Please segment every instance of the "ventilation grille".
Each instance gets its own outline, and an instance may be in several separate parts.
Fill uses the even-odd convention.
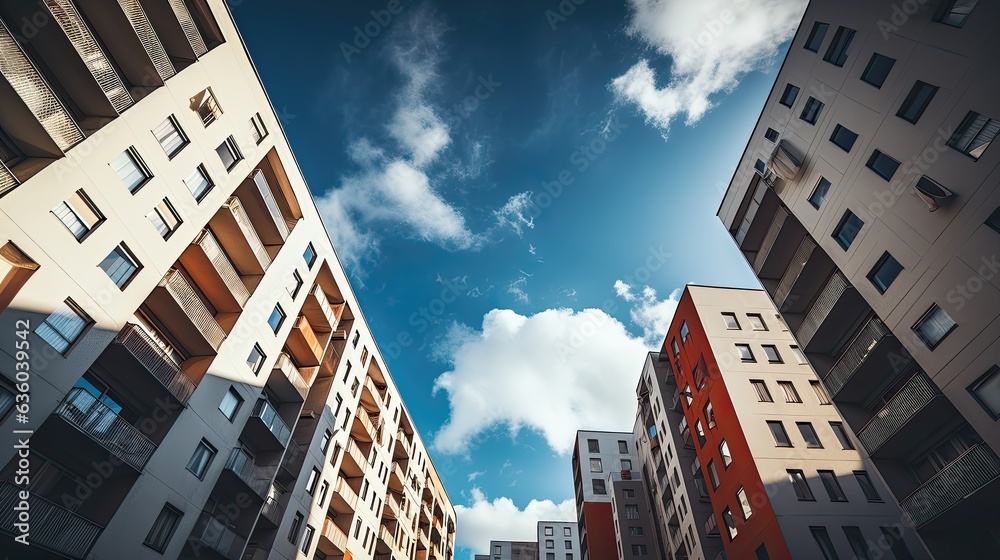
[[[207,53],[208,49],[188,9],[183,0],[170,0],[170,4],[176,17],[179,22],[184,33],[195,54],[199,57]]]
[[[137,0],[117,0],[146,51],[161,79],[165,80],[173,76],[176,72],[156,34]]]

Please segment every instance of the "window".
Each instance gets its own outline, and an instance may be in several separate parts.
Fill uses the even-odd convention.
[[[152,176],[134,148],[130,147],[109,163],[112,168],[126,187],[130,193],[134,193],[146,183]]]
[[[494,554],[496,554],[498,555],[502,553],[502,547],[498,545],[495,545],[494,548]]]
[[[831,182],[821,176],[818,182],[808,200],[814,208],[819,209],[828,193],[831,186]]]
[[[741,508],[741,512],[743,516],[744,521],[748,520],[752,515],[752,510],[744,488],[742,487],[738,490],[736,495]]]
[[[878,53],[873,53],[869,62],[861,77],[863,81],[879,89],[882,87],[896,60]]]
[[[903,539],[902,531],[899,528],[891,526],[883,526],[879,528],[888,543],[891,551],[896,560],[914,560],[914,558],[908,549]]]
[[[778,132],[772,128],[768,128],[765,132],[765,139],[772,143],[777,141],[778,137]]]
[[[630,489],[623,489],[623,497],[626,498],[633,498],[635,497],[634,490]]]
[[[829,28],[829,24],[820,22],[815,22],[806,41],[804,48],[817,54]]]
[[[592,479],[592,485],[594,494],[599,495],[605,495],[607,494],[606,490],[605,481],[601,479]]]
[[[732,513],[730,508],[726,507],[723,511],[722,515],[724,523],[727,529],[727,533],[730,540],[734,539],[738,533]]]
[[[50,211],[56,216],[78,241],[82,242],[92,230],[105,221],[105,217],[98,209],[82,189],[77,191]]]
[[[165,198],[146,216],[163,239],[168,239],[179,226],[182,222],[180,217],[167,198]]]
[[[794,386],[793,382],[789,381],[779,381],[777,382],[783,393],[786,403],[802,403],[801,399]]]
[[[544,535],[547,536],[553,536],[554,532],[554,528],[549,526],[548,526],[544,528]]]
[[[222,401],[219,406],[219,409],[228,420],[232,422],[240,407],[243,401],[243,399],[234,387],[230,387],[224,396]]]
[[[806,444],[806,448],[821,448],[823,447],[811,422],[796,422],[798,429]]]
[[[857,134],[843,126],[838,124],[835,128],[829,140],[846,152],[850,152],[858,136]]]
[[[311,270],[311,269],[315,262],[317,257],[317,254],[312,243],[309,243],[303,255],[304,260],[307,264],[307,268]]]
[[[321,473],[318,468],[313,467],[306,484],[306,492],[310,495],[314,495],[318,482]]]
[[[946,0],[935,15],[934,20],[941,23],[955,27],[962,27],[965,21],[969,16],[979,0]]]
[[[766,544],[762,544],[755,549],[755,553],[757,560],[771,560],[767,551]]]
[[[671,346],[674,356],[680,355],[679,354],[679,347],[677,342],[676,339],[672,339],[671,342]]]
[[[826,527],[819,527],[813,526],[809,528],[815,541],[823,554],[824,560],[839,560],[839,557],[834,546],[831,538]]]
[[[223,113],[210,87],[192,98],[192,106],[197,105],[197,112],[203,123],[206,127],[220,118]]]
[[[628,445],[627,441],[623,440],[618,440],[619,453],[623,454],[627,454],[629,452],[628,449]]]
[[[777,447],[793,447],[781,421],[766,421],[767,424],[775,441]]]
[[[297,296],[304,282],[300,274],[297,270],[293,270],[291,281],[288,286],[287,290],[293,300]]]
[[[630,471],[632,470],[632,466],[631,461],[630,459],[622,459],[621,462],[621,470],[626,471]]]
[[[792,107],[798,94],[800,90],[799,88],[791,84],[787,84],[785,88],[779,101],[780,104],[790,108]]]
[[[247,358],[246,364],[256,376],[260,372],[266,357],[259,345],[255,344]]]
[[[689,332],[688,327],[685,320],[681,325],[679,332],[683,343],[686,343],[688,338]]]
[[[625,505],[625,513],[626,519],[639,519],[639,509],[638,505]]]
[[[854,471],[854,475],[866,499],[870,502],[881,502],[882,500],[870,477],[866,471]]]
[[[799,346],[795,345],[791,345],[790,348],[798,364],[804,364],[808,363],[807,358]],[[812,381],[809,383],[813,383]]]
[[[847,499],[836,477],[835,473],[831,470],[819,470],[818,473],[831,501],[838,502],[846,502]]]
[[[315,531],[313,527],[307,524],[306,526],[303,537],[302,545],[300,549],[304,554],[308,554]]]
[[[714,408],[711,401],[707,401],[703,409],[704,415],[709,429],[716,428],[716,419],[714,413]]]
[[[99,266],[115,284],[118,288],[123,290],[135,275],[141,268],[141,266],[125,245],[123,242],[113,249],[101,262]]]
[[[895,115],[911,123],[916,123],[933,98],[939,87],[934,86],[921,81],[917,81],[912,88]]]
[[[260,144],[263,139],[267,137],[268,132],[263,122],[260,114],[256,113],[249,121],[249,126],[251,137],[256,144]]]
[[[728,443],[723,439],[719,446],[720,453],[724,467],[727,468],[731,465],[733,461],[732,456],[729,449]]]
[[[552,539],[546,539],[545,542],[545,548],[548,549],[554,549],[554,540]]]
[[[736,348],[742,362],[755,362],[755,360],[749,345],[747,344],[735,344]]]
[[[788,475],[794,489],[796,496],[799,501],[814,501],[815,499],[802,470],[787,470]]]
[[[163,149],[167,156],[171,159],[183,149],[189,142],[182,130],[177,123],[174,116],[172,115],[151,131]]]
[[[865,538],[859,527],[855,526],[844,526],[843,529],[849,543],[854,554],[856,560],[872,560],[870,550]]]
[[[706,441],[706,436],[704,428],[702,423],[700,419],[695,421],[695,430],[699,443],[699,447],[703,447]]]
[[[725,323],[728,330],[741,330],[739,323],[736,317],[735,313],[721,313]]]
[[[968,390],[988,414],[995,420],[1000,418],[1000,367],[994,365],[987,372],[968,387]]]
[[[869,273],[867,277],[880,293],[884,294],[899,274],[903,269],[902,265],[889,253],[886,251]]]
[[[707,469],[710,481],[712,485],[713,490],[718,489],[719,485],[719,480],[716,468],[713,460],[710,460],[707,466]]]
[[[837,30],[825,55],[823,60],[841,68],[846,61],[856,34],[855,30],[841,26]]]
[[[286,317],[286,315],[280,304],[276,304],[268,319],[268,323],[274,333],[277,333]]]
[[[194,453],[187,464],[187,469],[200,479],[203,479],[209,465],[218,451],[206,441],[202,440],[198,445]]]
[[[800,119],[814,125],[818,120],[820,114],[824,106],[824,104],[818,100],[812,97],[809,97],[800,115]]]
[[[750,380],[751,383],[757,395],[758,402],[774,402],[770,394],[765,381],[761,380]]]
[[[168,503],[164,505],[146,536],[143,544],[162,554],[166,549],[173,534],[176,529],[183,514],[181,511]]]
[[[564,526],[563,531],[564,536],[571,536],[572,532],[570,527],[565,527]]]
[[[834,231],[832,236],[845,251],[848,250],[851,245],[865,223],[856,215],[852,211],[847,210],[838,225]]]
[[[361,365],[365,367],[366,363],[368,355],[368,351],[366,346],[364,346],[362,350],[362,352],[360,360]]]
[[[640,526],[630,526],[629,529],[629,535],[632,536],[643,536],[643,528]]]
[[[912,328],[912,329],[926,346],[931,350],[935,349],[946,336],[957,327],[957,323],[944,311],[935,303],[931,307]]]
[[[203,165],[199,165],[184,179],[184,183],[195,199],[199,204],[214,186],[212,181]]]
[[[691,393],[690,386],[686,384],[682,390],[681,389],[681,394],[685,397],[685,402],[689,407],[693,401],[693,397]]]
[[[1000,121],[989,118],[976,112],[970,111],[954,134],[948,142],[949,146],[971,157],[975,160],[979,159],[1000,130]]]
[[[62,354],[66,353],[91,322],[90,318],[69,299],[68,299],[40,324],[35,331],[37,335]]]
[[[818,402],[821,405],[827,405],[831,404],[829,397],[819,381],[811,380],[809,383],[814,392]]]
[[[332,432],[329,430],[325,430],[323,435],[321,441],[320,449],[322,453],[326,453],[329,447],[330,443],[332,439]]]
[[[900,162],[889,156],[879,150],[874,150],[867,162],[865,166],[887,181],[890,181],[900,165]]]
[[[600,449],[598,440],[594,439],[588,439],[587,441],[588,445],[588,449],[590,453],[599,453]]]
[[[294,544],[298,542],[298,533],[304,519],[302,514],[300,512],[296,512],[292,521],[287,538],[288,541]],[[361,521],[359,517],[355,529],[355,538],[357,538]]]
[[[775,345],[761,345],[768,362],[771,363],[782,363],[782,360],[779,354]]]
[[[591,458],[590,461],[590,472],[595,473],[599,473],[603,472],[602,464],[602,460],[598,458]]]
[[[748,313],[747,316],[753,330],[758,331],[766,331],[768,330],[763,320],[762,315],[754,313]]]
[[[240,160],[244,159],[233,137],[229,136],[225,141],[216,148],[216,151],[223,165],[227,171],[231,171]]]

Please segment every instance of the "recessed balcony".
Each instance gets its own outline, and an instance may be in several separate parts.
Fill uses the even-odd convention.
[[[899,348],[898,344],[890,344],[896,339],[886,325],[876,316],[872,316],[858,331],[823,378],[824,384],[831,395],[836,397],[857,378],[859,383],[867,381],[871,386],[893,370],[889,354]],[[850,386],[849,393],[862,397],[866,392]]]
[[[846,332],[850,332],[865,314],[870,313],[870,308],[854,287],[848,281],[842,272],[838,270],[831,275],[822,289],[811,304],[796,332],[796,337],[804,351],[818,353],[828,353],[838,346]]]
[[[251,456],[241,448],[234,448],[224,467],[223,474],[227,473],[242,483],[245,487],[250,489],[259,497],[263,499],[267,496],[273,477],[272,469],[265,470],[257,466]]]
[[[397,431],[397,438],[394,447],[394,459],[405,461],[410,458],[410,450],[412,446],[412,439],[406,434],[404,430],[401,429]]]
[[[209,224],[210,228],[226,252],[241,275],[248,276],[262,276],[271,264],[271,258],[264,245],[261,241],[246,212],[240,199],[233,195],[222,205]]]
[[[900,501],[900,505],[915,526],[919,529],[1000,477],[1000,462],[986,443],[982,443],[972,447],[937,473],[909,495]]]
[[[314,284],[307,294],[302,309],[302,314],[307,317],[315,332],[329,332],[335,328],[337,320],[334,309],[329,302],[323,290],[318,284]]]
[[[354,438],[349,437],[345,449],[345,453],[341,463],[341,468],[348,477],[354,477],[363,476],[366,470],[368,463],[367,457],[368,453],[362,449]],[[366,447],[370,449],[370,442]]]
[[[265,500],[260,513],[260,517],[268,522],[275,528],[280,525],[281,517],[282,507],[278,499],[272,495]]]
[[[363,442],[371,442],[375,440],[377,436],[377,431],[371,420],[369,415],[364,409],[359,407],[356,412],[352,426],[351,436]]]
[[[291,354],[300,365],[312,367],[320,365],[324,354],[326,343],[329,339],[329,332],[324,336],[315,331],[306,316],[299,315],[294,322],[286,344]]]
[[[30,542],[32,546],[51,552],[59,556],[76,560],[84,560],[103,529],[102,527],[32,492],[28,496],[28,510],[30,514]],[[18,511],[14,509],[20,501],[19,496],[22,489],[8,482],[3,482],[0,486],[0,530],[13,537],[22,533],[14,525],[19,522]]]
[[[116,9],[109,9],[105,0],[77,0],[77,4],[113,58],[128,82],[139,88],[154,88],[162,86],[165,81],[176,74],[176,69],[141,5],[138,0],[118,0]]]
[[[806,235],[801,240],[779,281],[773,293],[773,299],[776,307],[780,310],[791,293],[793,288],[800,277],[813,253],[817,246],[810,236]]]
[[[949,404],[935,385],[924,373],[918,372],[893,396],[875,414],[858,433],[858,438],[873,457],[906,454],[918,445],[948,413]]]
[[[168,55],[178,69],[185,67],[207,53],[208,49],[191,13],[185,4],[184,0],[140,0],[148,18]]]
[[[318,547],[323,554],[337,556],[344,555],[347,551],[347,543],[348,539],[344,530],[337,524],[333,518],[327,517],[324,522],[319,541]]]
[[[330,501],[329,508],[341,514],[351,515],[355,512],[359,498],[356,489],[352,487],[348,480],[339,476]],[[361,480],[359,478],[354,480]]]
[[[128,323],[116,336],[113,343],[105,349],[98,361],[102,363],[113,364],[115,369],[130,380],[133,390],[138,394],[147,393],[154,396],[149,401],[155,401],[155,396],[165,392],[175,399],[182,405],[186,404],[197,386],[175,360],[139,325]]]
[[[289,354],[282,352],[276,361],[271,376],[268,381],[268,386],[272,388],[279,399],[286,402],[304,401],[310,389],[310,384],[303,374],[302,369],[296,366]],[[305,368],[315,374],[316,368]]]
[[[188,352],[195,356],[215,355],[227,335],[191,284],[177,268],[171,268],[147,298],[146,303],[156,316]]]
[[[141,431],[121,417],[113,410],[82,388],[73,388],[66,396],[53,413],[61,418],[137,471],[142,471],[157,446],[144,435]]]
[[[207,229],[202,229],[179,259],[195,282],[210,301],[219,313],[238,315],[250,297],[250,294],[237,271],[214,235]]]
[[[386,525],[381,525],[378,534],[378,540],[376,546],[376,554],[389,554],[396,548],[396,540],[392,531],[390,531]]]
[[[278,410],[267,399],[259,399],[256,404],[244,429],[243,436],[255,449],[264,450],[277,450],[286,446],[292,432],[279,414]]]
[[[402,492],[406,484],[406,476],[399,462],[393,461],[391,464],[390,470],[389,487],[398,492]]]
[[[188,540],[188,545],[198,556],[201,551],[210,551],[228,560],[239,560],[247,541],[246,537],[237,533],[227,525],[224,517],[220,519],[208,512],[202,512],[198,518]]]
[[[362,405],[370,414],[379,414],[384,406],[384,400],[383,393],[385,389],[384,385],[380,391],[375,383],[370,377],[366,377],[363,385],[360,400]]]

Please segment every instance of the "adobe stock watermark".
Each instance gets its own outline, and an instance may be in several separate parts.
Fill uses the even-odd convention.
[[[489,74],[485,77],[481,75],[477,76],[477,84],[474,89],[473,92],[460,101],[452,105],[446,119],[446,124],[451,131],[457,130],[461,124],[480,108],[481,103],[489,99],[498,88],[502,86],[502,82],[495,81],[492,74]]]
[[[953,289],[949,290],[946,295],[946,300],[955,311],[960,311],[991,281],[995,278],[1000,270],[1000,257],[995,253],[989,256],[981,256],[975,274],[969,276],[966,280],[955,285]]]
[[[544,16],[552,31],[557,30],[558,25],[565,22],[571,16],[576,13],[578,7],[584,4],[587,0],[560,0],[554,9],[548,9],[544,12]]]
[[[383,9],[369,11],[371,18],[362,25],[353,27],[354,35],[350,43],[343,41],[338,45],[347,64],[353,63],[353,57],[359,55],[390,25],[403,10],[406,4],[401,0],[389,0]]]
[[[880,18],[876,23],[884,41],[888,41],[890,33],[895,32],[908,23],[913,15],[917,13],[921,8],[927,4],[929,0],[904,0],[901,4],[894,3],[890,9],[890,16],[888,21],[884,19]]]

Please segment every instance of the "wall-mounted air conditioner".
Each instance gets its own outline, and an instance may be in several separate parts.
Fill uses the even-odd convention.
[[[914,186],[914,190],[918,197],[925,202],[930,212],[933,212],[940,208],[950,198],[955,194],[926,176],[922,176]]]

